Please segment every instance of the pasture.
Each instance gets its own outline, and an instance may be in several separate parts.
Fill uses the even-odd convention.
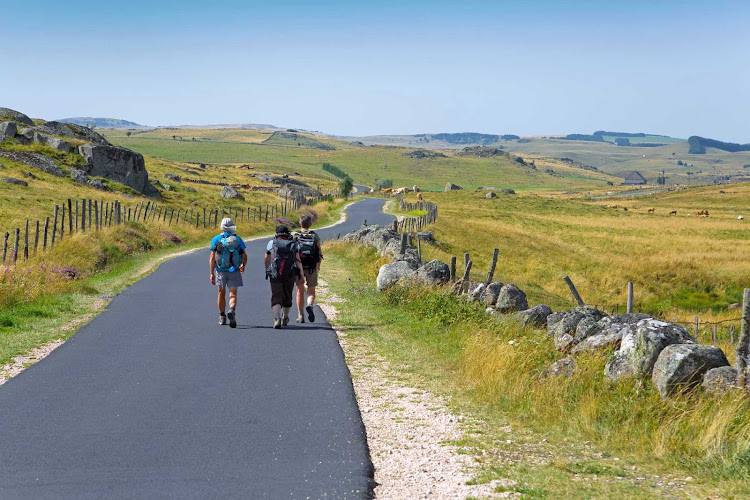
[[[239,140],[217,140],[183,141],[149,137],[143,134],[124,136],[123,131],[102,131],[110,141],[150,156],[181,162],[201,162],[215,164],[241,164],[282,173],[297,172],[307,176],[329,176],[322,171],[322,163],[331,163],[348,173],[356,183],[372,185],[379,179],[392,179],[395,186],[418,186],[428,190],[442,190],[449,181],[466,188],[485,186],[506,187],[518,190],[538,189],[551,190],[583,189],[606,185],[610,182],[618,183],[618,179],[604,173],[581,169],[553,159],[534,159],[541,162],[535,169],[522,165],[505,155],[488,158],[457,155],[453,152],[445,152],[445,157],[413,158],[408,155],[413,149],[382,146],[365,147],[314,135],[316,141],[335,147],[335,150],[324,150],[313,147],[275,145]],[[172,130],[168,137],[174,134],[189,137],[191,129],[182,131]],[[257,137],[258,131],[247,131],[253,137]],[[217,136],[224,136],[225,132],[217,130]],[[543,170],[551,168],[552,173]],[[231,132],[240,134],[246,131]]]

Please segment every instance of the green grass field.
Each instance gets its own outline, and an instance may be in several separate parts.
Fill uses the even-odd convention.
[[[392,179],[395,186],[410,186],[417,185],[426,190],[442,190],[449,181],[467,188],[486,186],[506,187],[524,190],[532,189],[559,190],[602,186],[617,179],[605,174],[575,168],[553,160],[555,175],[524,167],[506,156],[491,158],[477,158],[450,154],[445,158],[415,159],[405,155],[413,149],[381,146],[361,147],[345,142],[317,137],[321,142],[334,146],[337,150],[327,151],[312,147],[286,146],[253,143],[239,139],[235,141],[182,141],[147,137],[143,134],[126,137],[119,131],[104,131],[112,142],[152,156],[179,162],[201,162],[215,164],[245,164],[257,169],[264,169],[282,172],[298,172],[307,176],[322,176],[334,181],[334,177],[322,171],[322,164],[328,162],[347,172],[357,183],[372,185],[379,179]],[[178,131],[172,130],[173,134],[189,136],[190,130]],[[218,136],[223,136],[224,131],[217,131]],[[255,137],[258,131],[248,131]]]

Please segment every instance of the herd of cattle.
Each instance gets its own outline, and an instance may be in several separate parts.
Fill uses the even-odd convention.
[[[704,217],[709,217],[709,211],[705,209],[697,211],[693,211],[693,215]],[[602,207],[616,209],[623,208],[621,209],[625,211],[629,211],[628,207],[620,207],[617,205],[604,204],[606,205],[601,205]],[[647,209],[647,213],[655,213],[657,208],[652,207]],[[668,211],[668,215],[677,215],[677,210]],[[744,217],[739,215],[738,219],[742,220]]]

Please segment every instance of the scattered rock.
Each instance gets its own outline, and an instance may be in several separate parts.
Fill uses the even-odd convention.
[[[28,186],[28,182],[19,179],[8,177],[3,178],[4,183],[5,182],[11,184],[23,186]]]
[[[481,297],[481,302],[486,305],[491,306],[495,305],[497,303],[500,292],[503,286],[503,283],[498,282],[494,282],[486,285]]]
[[[661,352],[666,346],[674,344],[696,344],[696,342],[684,327],[652,318],[639,321],[634,332],[629,331],[625,333],[621,341],[621,345],[614,357],[605,367],[605,376],[611,380],[617,380],[625,376],[646,377],[651,376],[653,368]]]
[[[177,189],[173,186],[168,184],[162,183],[161,184],[161,185],[164,190],[172,192],[177,191]],[[243,197],[242,199],[244,199]]]
[[[397,283],[403,279],[408,277],[415,273],[415,272],[409,264],[408,262],[400,261],[386,264],[380,268],[377,279],[377,291],[384,291]]]
[[[508,188],[504,188],[500,190],[503,194],[514,195],[517,193],[512,189]]]
[[[480,301],[482,297],[487,286],[486,283],[481,283],[474,287],[471,291],[467,292],[468,298],[471,301]]]
[[[64,177],[65,175],[60,168],[54,161],[43,155],[36,153],[19,152],[13,151],[0,150],[0,157],[4,157],[39,169],[47,173],[60,177]]]
[[[344,236],[343,241],[353,242],[376,248],[381,255],[386,255],[395,256],[400,252],[401,236],[390,227],[386,227],[375,225],[370,226],[366,226]]]
[[[174,182],[181,182],[181,177],[178,175],[171,173],[166,173],[163,177]]]
[[[24,173],[24,177],[25,175],[26,177],[34,180],[38,178],[32,173],[33,172],[28,171]]]
[[[536,328],[541,328],[545,326],[548,320],[548,317],[553,314],[551,308],[543,303],[532,308],[522,311],[517,312],[513,315],[521,324],[523,326],[530,326]]]
[[[89,186],[95,189],[102,190],[107,190],[107,188],[105,184],[102,180],[98,179],[94,179],[89,181]]]
[[[495,148],[480,146],[471,146],[469,147],[464,147],[461,151],[456,153],[457,156],[472,156],[480,158],[489,158],[502,155],[505,153],[499,148]]]
[[[312,198],[322,196],[321,192],[299,181],[291,179],[286,179],[287,183],[283,184],[277,191],[277,193],[280,197],[293,199],[300,198]]]
[[[723,366],[710,369],[704,374],[702,385],[703,390],[710,394],[721,395],[736,388],[737,382],[737,370],[730,366]]]
[[[111,145],[105,138],[92,129],[74,124],[64,123],[53,121],[49,121],[37,127],[37,131],[52,135],[61,136],[101,145]]]
[[[558,377],[562,376],[567,378],[571,378],[577,368],[577,362],[571,357],[566,357],[554,363],[544,371],[543,376],[545,377],[554,376]]]
[[[82,170],[78,169],[72,169],[70,173],[71,178],[77,183],[82,184],[86,184],[88,181],[88,176],[86,172]]]
[[[497,194],[493,192],[490,192],[485,195],[486,199],[492,199],[497,198]]]
[[[695,344],[674,344],[666,346],[661,352],[653,368],[652,378],[654,385],[662,397],[666,397],[678,391],[694,388],[701,380],[703,376],[709,369],[729,366],[729,362],[721,349],[715,346]]]
[[[549,335],[553,337],[555,341],[556,348],[561,351],[566,351],[573,348],[576,344],[595,332],[593,325],[607,315],[592,306],[583,306],[578,306],[571,310],[560,315],[548,318],[547,322]],[[585,319],[587,320],[582,328],[581,332],[578,332],[578,325]]]
[[[173,233],[170,232],[165,230],[160,231],[160,232],[164,241],[169,241],[177,245],[183,244],[184,243],[182,239]]]
[[[15,137],[17,133],[17,125],[13,122],[8,121],[6,122],[0,123],[0,142],[4,141],[7,137],[11,139]]]
[[[450,278],[450,269],[447,264],[439,260],[433,260],[418,268],[412,278],[429,285],[441,285],[447,283]]]
[[[528,309],[528,303],[525,293],[512,284],[505,284],[501,289],[497,298],[496,307],[501,313],[506,314],[511,312],[522,311]]]
[[[7,108],[0,107],[0,116],[9,118],[15,121],[26,125],[33,126],[35,125],[33,121],[26,115],[17,111]]]
[[[71,151],[71,147],[70,143],[58,138],[38,132],[33,135],[33,140],[41,144],[66,153]]]
[[[595,331],[591,331],[587,337],[580,340],[570,353],[575,354],[605,349],[619,349],[621,340],[626,333],[634,333],[638,322],[651,317],[647,315],[639,313],[632,313],[613,316],[607,316],[599,320]]]
[[[448,192],[454,190],[462,190],[463,188],[455,184],[448,182],[450,183],[447,183],[445,188],[445,192]]]
[[[128,186],[147,196],[159,196],[158,191],[149,183],[148,174],[146,170],[143,155],[124,148],[97,144],[86,144],[79,147],[80,154],[86,159],[87,165],[85,169],[88,175],[109,179]]]
[[[182,189],[187,192],[195,192],[197,191],[193,188],[189,186],[187,186]]]
[[[436,240],[432,231],[423,231],[418,233],[418,236],[421,241],[424,242],[432,244],[436,243]]]
[[[741,305],[740,303],[733,303],[728,305],[728,310],[733,310],[740,309]]]
[[[432,151],[421,149],[417,149],[402,155],[407,156],[413,159],[420,159],[443,158],[448,157],[444,154],[436,151]]]

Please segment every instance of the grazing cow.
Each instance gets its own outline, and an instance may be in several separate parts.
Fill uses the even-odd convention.
[[[740,220],[744,220],[744,217],[741,215],[736,219]]]
[[[412,191],[418,193],[420,192],[420,188],[419,187],[415,185],[414,187],[413,185]]]
[[[669,215],[677,215],[677,211],[675,210],[671,211],[670,210]]]
[[[648,213],[655,213],[655,208],[651,207],[653,208],[649,208],[648,210]]]
[[[421,193],[418,194],[418,199],[419,201],[423,201],[423,197]]]
[[[384,190],[383,188],[383,193],[390,193],[394,190],[391,188],[385,188]]]
[[[699,211],[694,211],[694,215],[698,216],[707,217],[709,216],[708,210],[701,210]]]
[[[624,212],[625,211],[628,211],[628,208],[627,207],[623,207]]]

